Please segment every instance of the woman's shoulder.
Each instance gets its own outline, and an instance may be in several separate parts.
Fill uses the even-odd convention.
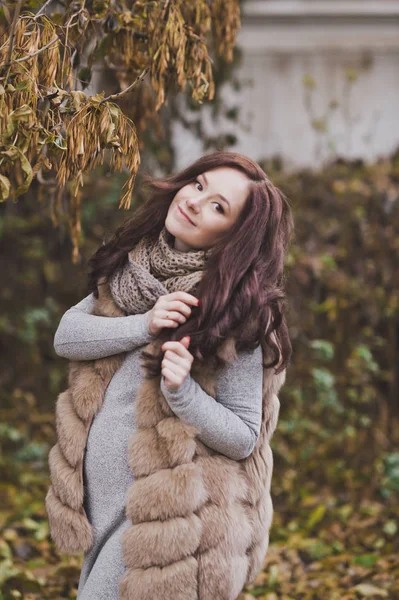
[[[71,307],[71,309],[76,309],[87,313],[91,313],[93,311],[95,304],[95,299],[93,292],[85,297],[76,304]]]
[[[229,378],[234,371],[235,376],[239,372],[243,378],[247,379],[256,374],[263,369],[263,352],[261,344],[259,344],[253,349],[243,349],[239,350],[230,348],[227,357],[227,352],[224,353],[224,357],[226,361],[219,374],[219,379]]]
[[[219,372],[218,379],[218,386],[222,386],[227,384],[233,380],[240,381],[244,384],[252,386],[252,382],[257,382],[258,386],[262,380],[265,390],[269,389],[276,395],[285,381],[286,377],[286,369],[283,370],[276,374],[276,367],[268,367],[264,364],[269,364],[274,356],[269,352],[265,353],[262,344],[259,343],[255,348],[237,350],[231,346],[228,353],[229,355],[228,359]]]

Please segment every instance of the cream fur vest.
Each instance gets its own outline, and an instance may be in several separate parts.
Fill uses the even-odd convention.
[[[135,410],[137,429],[131,433],[128,451],[129,465],[135,478],[127,494],[126,515],[133,523],[122,535],[123,556],[126,569],[119,587],[119,600],[236,600],[245,584],[252,583],[262,567],[268,547],[273,508],[270,492],[273,462],[270,440],[277,423],[280,405],[277,395],[285,380],[286,372],[275,375],[274,369],[264,369],[263,388],[263,410],[261,430],[256,446],[248,458],[236,461],[218,453],[201,442],[197,437],[198,430],[175,416],[160,390],[160,377],[144,379],[137,396]],[[71,554],[87,551],[93,543],[92,529],[83,506],[83,460],[88,433],[93,417],[102,405],[105,388],[122,362],[125,353],[93,361],[72,361],[69,370],[69,389],[59,395],[56,406],[57,442],[48,455],[52,483],[46,497],[46,505],[52,538],[61,552]],[[217,370],[194,359],[190,373],[207,393],[215,398]],[[125,314],[113,301],[108,284],[99,285],[99,296],[94,314],[111,317],[121,316]],[[228,360],[238,357],[231,337],[218,352]],[[153,352],[161,351],[156,339],[144,348]]]

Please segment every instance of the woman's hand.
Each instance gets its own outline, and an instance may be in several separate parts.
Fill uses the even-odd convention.
[[[180,324],[185,322],[191,313],[191,305],[198,306],[199,300],[194,296],[186,292],[179,291],[160,296],[148,314],[147,320],[149,332],[156,337],[160,332],[162,328],[176,327]]]
[[[165,384],[168,389],[173,391],[179,388],[183,383],[190,372],[194,357],[187,349],[190,342],[190,336],[185,336],[179,341],[168,341],[163,344],[161,349],[165,351],[164,357],[161,364],[162,368],[162,374],[165,378]]]

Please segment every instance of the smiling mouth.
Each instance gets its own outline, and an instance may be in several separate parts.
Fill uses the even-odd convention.
[[[195,225],[189,218],[182,210],[178,205],[178,209],[180,213],[185,219],[186,220],[192,224]]]

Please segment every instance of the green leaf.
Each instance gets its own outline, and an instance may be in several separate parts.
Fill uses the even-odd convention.
[[[324,504],[319,504],[310,514],[307,524],[309,528],[311,528],[322,520],[326,512],[327,506]]]
[[[309,345],[311,348],[315,349],[318,357],[325,360],[331,360],[334,356],[334,347],[332,343],[327,340],[319,339],[315,339],[310,342]]]
[[[333,549],[328,545],[320,540],[315,543],[308,544],[306,551],[313,560],[320,560],[324,558],[333,554]]]
[[[373,372],[378,372],[379,368],[378,363],[374,362],[373,356],[369,348],[362,344],[355,348],[354,355],[363,359],[368,369]]]
[[[0,540],[0,556],[4,559],[12,559],[13,556],[12,551],[10,547],[5,540],[1,539]]]
[[[2,584],[12,577],[14,577],[20,574],[22,571],[18,568],[14,566],[11,559],[6,559],[0,563],[0,585]]]
[[[324,390],[328,390],[334,387],[335,380],[335,376],[331,372],[326,369],[320,368],[312,368],[312,372],[316,385],[320,388]]]
[[[375,554],[365,554],[363,555],[357,556],[352,559],[354,563],[368,568],[371,567],[379,560],[380,556]]]

